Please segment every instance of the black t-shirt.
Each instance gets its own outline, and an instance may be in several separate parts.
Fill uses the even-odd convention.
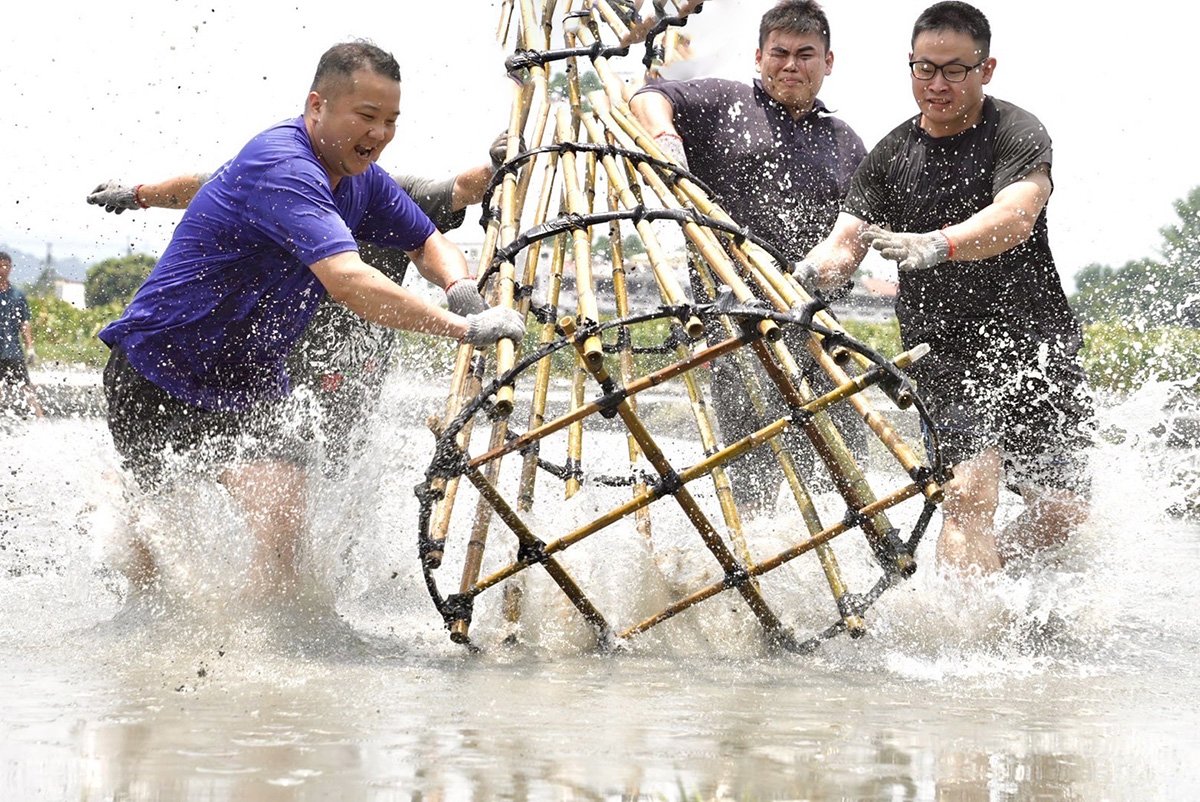
[[[728,80],[711,78],[682,81],[666,81],[649,84],[639,92],[655,91],[664,95],[673,105],[675,127],[682,138],[691,171],[714,191],[714,199],[735,221],[770,242],[792,260],[801,258],[831,231],[851,176],[866,152],[860,137],[844,122],[831,114],[818,99],[812,112],[797,121],[755,81],[753,85]]]
[[[926,232],[961,222],[991,204],[997,192],[1029,175],[1039,165],[1052,165],[1051,138],[1037,118],[1011,103],[986,97],[981,123],[957,135],[935,139],[919,128],[919,116],[908,120],[884,137],[868,155],[854,175],[843,210],[861,219],[895,231]],[[1029,240],[1003,253],[980,261],[951,261],[927,270],[902,272],[896,309],[906,345],[927,340],[936,352],[974,353],[974,344],[983,344],[1000,332],[1018,341],[1057,338],[1069,351],[1077,350],[1082,340],[1079,326],[1067,304],[1048,241],[1046,209],[1042,209]]]

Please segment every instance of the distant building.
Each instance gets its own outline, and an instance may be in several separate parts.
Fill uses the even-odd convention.
[[[66,302],[79,309],[86,309],[85,286],[83,282],[60,278],[56,278],[53,282],[53,293],[55,297]]]

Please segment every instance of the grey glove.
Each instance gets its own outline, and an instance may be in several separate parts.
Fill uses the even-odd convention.
[[[670,132],[662,132],[655,137],[654,142],[669,160],[686,170],[689,169],[687,157],[682,138],[677,134]]]
[[[475,314],[467,315],[468,330],[461,340],[476,347],[490,345],[503,338],[519,341],[525,335],[525,326],[522,316],[515,310],[504,307],[496,306]]]
[[[31,367],[35,366],[38,360],[38,356],[35,350],[31,346],[26,353],[26,362],[27,366]]]
[[[116,214],[120,214],[127,209],[135,209],[140,207],[137,198],[137,187],[126,186],[114,180],[110,180],[98,185],[86,198],[88,204],[104,206],[105,211]]]
[[[820,285],[819,278],[819,273],[815,265],[805,260],[801,260],[793,264],[792,275],[799,284],[811,295],[816,294],[819,290]]]
[[[448,310],[453,313],[464,317],[482,312],[488,308],[476,287],[474,281],[468,278],[454,281],[446,292]]]
[[[896,262],[900,271],[925,270],[947,261],[951,253],[951,244],[947,235],[940,231],[936,231],[922,234],[892,232],[872,224],[864,230],[861,237],[866,244],[880,252],[883,257]]]
[[[503,165],[506,160],[507,154],[507,143],[508,131],[503,131],[498,135],[489,148],[489,156],[492,166],[494,172],[499,170]],[[526,151],[526,145],[522,134],[519,136],[518,151],[520,153]]]

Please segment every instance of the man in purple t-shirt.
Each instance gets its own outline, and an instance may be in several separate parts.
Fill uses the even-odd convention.
[[[866,153],[861,139],[844,121],[832,115],[817,96],[834,63],[828,21],[820,6],[811,0],[783,0],[761,17],[756,64],[761,77],[752,84],[715,78],[649,83],[632,98],[630,108],[662,150],[712,188],[714,199],[736,222],[772,243],[788,260],[796,261],[831,230],[853,172]],[[755,413],[736,363],[727,357],[714,361],[712,392],[721,434],[727,443],[736,440],[789,413],[768,385],[763,397],[768,406],[762,415]],[[771,449],[764,447],[753,451],[729,467],[734,493],[743,512],[770,511],[782,477]],[[832,386],[804,350],[803,332],[788,333],[787,342],[809,381],[820,393]],[[866,449],[863,425],[849,405],[839,405],[831,411],[847,442],[858,452]],[[811,446],[799,432],[789,429],[782,438],[803,472],[812,477],[818,462]],[[699,299],[705,294],[693,271],[693,289]],[[713,331],[709,339],[723,338],[722,332]],[[762,372],[757,369],[759,385],[766,383]]]
[[[196,193],[165,252],[122,316],[99,334],[112,350],[104,377],[109,427],[119,452],[142,485],[150,488],[161,479],[164,452],[197,451],[220,467],[219,477],[245,512],[257,542],[258,589],[290,593],[297,585],[296,551],[304,520],[305,436],[285,408],[290,387],[284,361],[326,292],[362,317],[387,326],[455,338],[478,347],[523,336],[524,322],[513,309],[492,308],[464,317],[430,304],[394,283],[359,257],[357,240],[404,249],[424,276],[444,287],[468,273],[464,256],[375,162],[394,135],[400,96],[400,69],[391,55],[363,41],[335,45],[322,56],[301,117],[273,126],[254,138]],[[130,574],[136,586],[151,583],[157,574],[148,548],[135,543],[136,561]]]

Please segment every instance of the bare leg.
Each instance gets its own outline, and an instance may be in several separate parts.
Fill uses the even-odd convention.
[[[1027,486],[1021,492],[1026,504],[1024,511],[997,535],[997,546],[1003,562],[1035,554],[1043,550],[1063,545],[1083,523],[1089,514],[1089,505],[1087,500],[1067,490]]]
[[[44,418],[44,410],[36,394],[35,388],[31,383],[24,386],[26,397],[30,408],[34,413],[37,418]]]
[[[157,563],[147,542],[140,537],[134,537],[128,543],[128,558],[118,567],[129,582],[131,596],[144,596],[154,591],[158,586],[160,576]]]
[[[993,527],[999,499],[999,488],[1002,466],[998,452],[993,448],[955,466],[953,479],[946,484],[943,508],[943,524],[937,545],[937,560],[940,565],[960,574],[991,573],[1000,569],[1001,563],[997,551]]]
[[[264,595],[284,597],[298,590],[298,574],[297,557],[300,539],[305,527],[305,472],[301,467],[289,462],[278,460],[258,460],[225,470],[219,477],[244,513],[256,543],[252,574],[252,587]]]

